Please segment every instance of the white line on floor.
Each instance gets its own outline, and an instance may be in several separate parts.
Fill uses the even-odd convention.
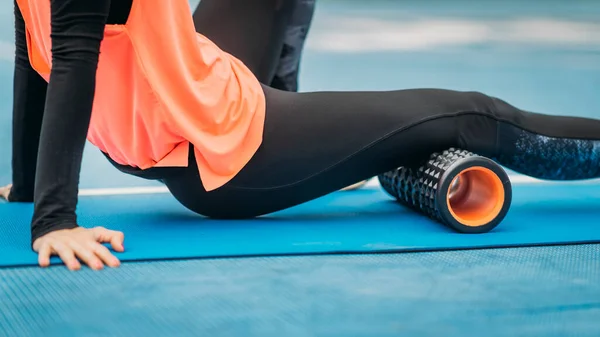
[[[165,187],[159,186],[157,187],[154,186],[150,187],[134,187],[112,188],[100,188],[84,189],[80,189],[79,196],[99,196],[122,195],[150,194],[168,193],[170,191]]]
[[[512,174],[514,175],[509,175],[512,185],[523,185],[542,184],[546,185],[555,184],[588,184],[586,185],[594,184],[592,185],[600,184],[600,179],[589,180],[569,181],[568,182],[562,181],[557,181],[543,180],[537,179],[522,175],[516,174]],[[377,179],[371,179],[365,186],[374,187],[379,186],[379,183]]]
[[[153,194],[160,194],[169,193],[168,188],[161,186],[148,186],[144,187],[131,187],[109,188],[101,188],[81,189],[79,195],[82,196],[105,196],[128,195]],[[513,185],[551,184],[559,184],[561,183],[565,184],[565,182],[540,180],[520,175],[511,175],[510,178]],[[377,179],[372,179],[365,185],[368,187],[378,187],[379,183]],[[574,183],[583,184],[600,184],[600,180],[591,180],[587,181],[580,181]]]

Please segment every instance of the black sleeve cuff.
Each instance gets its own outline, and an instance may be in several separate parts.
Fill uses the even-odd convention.
[[[8,202],[12,202],[31,203],[34,201],[34,192],[32,188],[22,188],[16,187],[13,185],[10,192],[8,199]]]

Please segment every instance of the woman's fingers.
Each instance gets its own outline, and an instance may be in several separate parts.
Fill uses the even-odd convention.
[[[74,229],[62,230],[49,233],[42,237],[36,239],[33,245],[33,249],[38,252],[38,262],[40,266],[45,267],[50,266],[50,257],[57,254],[69,270],[79,270],[82,262],[94,270],[98,270],[103,269],[105,265],[115,268],[120,266],[120,262],[103,243],[110,242],[114,249],[118,251],[124,251],[123,244],[124,237],[123,233],[106,229],[101,227],[89,229],[79,227]]]
[[[0,197],[8,201],[10,193],[12,186],[12,184],[10,184],[6,186],[0,188]]]
[[[105,266],[99,258],[95,253],[89,242],[81,244],[73,239],[69,239],[68,242],[69,247],[73,250],[76,256],[83,262],[91,268],[95,270],[100,270]]]
[[[110,243],[112,247],[115,251],[122,252],[124,251],[124,233],[117,231],[109,230],[103,227],[96,227],[91,230],[94,234],[95,239],[99,242],[104,243]]]
[[[65,264],[69,270],[79,270],[81,267],[81,265],[75,256],[73,249],[63,242],[58,240],[54,240],[51,244],[53,251],[57,253],[57,254]]]
[[[50,264],[50,257],[52,253],[52,249],[49,243],[43,243],[39,249],[38,256],[38,262],[41,267],[48,267]]]
[[[120,261],[104,246],[98,243],[94,242],[94,243],[90,244],[90,248],[99,259],[108,266],[114,268],[118,267],[120,265]]]
[[[121,232],[113,232],[115,233],[111,236],[110,243],[113,249],[118,252],[124,252],[125,248],[124,247],[124,234]]]

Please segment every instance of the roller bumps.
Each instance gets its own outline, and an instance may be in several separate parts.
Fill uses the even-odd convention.
[[[499,165],[487,158],[459,149],[450,149],[440,153],[435,153],[431,155],[429,160],[420,167],[402,167],[377,176],[385,192],[396,198],[399,203],[455,230],[464,233],[481,233],[490,231],[498,225],[504,218],[509,209],[512,197],[512,188],[507,174]]]

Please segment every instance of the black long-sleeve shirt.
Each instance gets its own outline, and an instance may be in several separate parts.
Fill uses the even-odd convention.
[[[79,180],[83,152],[90,121],[95,89],[95,81],[101,43],[106,23],[121,24],[126,22],[133,0],[120,0],[111,5],[111,0],[51,0],[52,68],[49,83],[45,82],[32,67],[28,58],[26,38],[26,25],[15,1],[15,42],[16,46],[14,82],[13,129],[13,184],[9,201],[34,202],[34,212],[31,225],[32,241],[52,231],[77,227],[76,210]]]

